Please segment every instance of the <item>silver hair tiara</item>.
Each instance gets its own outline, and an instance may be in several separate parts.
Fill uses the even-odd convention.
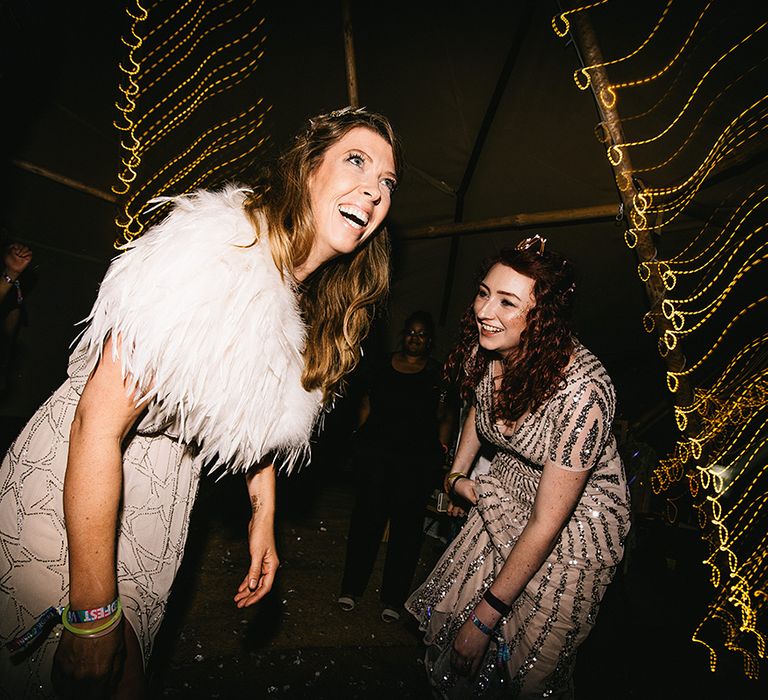
[[[369,113],[366,107],[360,107],[346,106],[346,107],[323,114],[317,115],[309,120],[310,128],[313,129],[316,127],[316,122],[321,120],[330,118],[335,119],[349,115],[363,115]]]

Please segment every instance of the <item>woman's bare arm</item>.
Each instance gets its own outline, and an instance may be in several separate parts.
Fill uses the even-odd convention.
[[[504,603],[511,604],[542,565],[551,551],[580,498],[591,470],[573,471],[564,469],[553,463],[547,463],[545,467],[538,487],[531,516],[490,589],[492,594]],[[454,641],[452,658],[454,666],[471,675],[476,673],[489,642],[489,637],[479,630],[469,619],[461,627]],[[500,613],[482,598],[475,609],[478,618],[490,628],[494,628],[501,617]]]
[[[144,408],[135,404],[122,377],[119,359],[113,361],[111,340],[105,344],[101,360],[85,386],[71,426],[69,451],[64,486],[64,510],[68,540],[70,579],[70,603],[73,609],[85,609],[103,605],[113,600],[116,594],[116,568],[115,556],[118,509],[122,491],[122,441]]]
[[[246,476],[247,487],[251,506],[251,517],[248,528],[249,551],[251,560],[249,569],[240,585],[234,598],[236,605],[240,608],[252,605],[265,596],[272,588],[279,565],[274,536],[274,526],[276,487],[275,466],[268,461],[265,465],[253,468]]]
[[[122,442],[144,408],[135,404],[122,377],[119,359],[112,359],[112,342],[105,343],[101,360],[84,387],[71,427],[68,458],[64,484],[64,509],[68,546],[70,581],[69,601],[72,609],[80,610],[103,606],[114,600],[117,595],[116,559],[117,521],[123,481]],[[121,678],[125,654],[122,627],[117,625],[114,633],[95,639],[80,638],[66,630],[62,633],[54,660],[52,679],[58,692],[65,696],[90,692],[107,696]],[[85,629],[104,622],[97,621],[76,625]]]

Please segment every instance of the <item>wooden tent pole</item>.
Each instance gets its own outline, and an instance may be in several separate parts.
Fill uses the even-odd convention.
[[[351,107],[359,107],[359,101],[356,71],[356,66],[354,50],[354,40],[350,6],[350,0],[343,0],[343,15],[345,55],[347,82],[348,102]]]
[[[615,106],[606,107],[598,96],[611,85],[603,66],[604,60],[591,24],[585,12],[579,12],[572,16],[570,33],[585,65],[594,66],[589,70],[591,88],[604,130],[608,138],[607,146],[625,142],[620,116]],[[665,295],[665,289],[656,266],[650,265],[651,273],[645,284],[645,289],[654,318],[656,331],[660,339],[667,330],[672,330],[671,322],[666,319],[660,309]],[[632,212],[634,199],[638,192],[629,155],[625,148],[620,164],[611,166],[625,213]],[[638,230],[635,250],[639,263],[655,261],[657,254],[651,230]],[[685,368],[685,358],[678,342],[675,348],[668,350],[664,357],[668,371],[679,372]],[[693,394],[689,383],[685,377],[680,377],[677,393],[677,405],[690,405],[693,400]]]
[[[28,172],[35,174],[68,187],[90,195],[114,204],[117,200],[116,195],[85,184],[63,175],[61,175],[45,168],[22,160],[14,159],[11,162],[17,167]]]
[[[475,234],[504,229],[518,229],[534,226],[540,226],[587,221],[615,219],[619,213],[617,204],[608,204],[543,212],[523,213],[501,217],[470,222],[437,224],[402,230],[396,234],[398,239],[404,239],[413,240]]]

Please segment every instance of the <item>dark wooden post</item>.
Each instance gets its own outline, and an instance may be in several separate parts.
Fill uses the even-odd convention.
[[[625,142],[619,113],[614,104],[608,108],[599,97],[607,93],[610,83],[603,67],[604,60],[591,24],[585,13],[581,12],[571,17],[571,35],[579,50],[583,61],[588,66],[597,66],[589,70],[591,87],[606,138],[606,148]],[[661,308],[665,295],[665,288],[656,265],[649,265],[650,274],[644,284],[655,328],[661,344],[666,330],[673,330],[671,322],[665,318]],[[638,188],[634,178],[629,153],[625,149],[620,160],[616,165],[609,158],[626,216],[630,224]],[[636,230],[636,242],[634,249],[639,263],[651,263],[656,261],[657,255],[652,229]],[[663,357],[669,372],[681,372],[685,367],[685,358],[679,343],[673,348],[667,350]],[[678,377],[675,403],[680,406],[690,406],[693,401],[693,393],[686,377]]]
[[[354,38],[350,7],[350,0],[343,0],[343,12],[344,40],[348,99],[349,105],[353,107],[359,107],[359,101],[356,71],[356,66],[354,48]]]

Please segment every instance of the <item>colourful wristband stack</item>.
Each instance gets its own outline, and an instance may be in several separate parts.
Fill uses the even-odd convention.
[[[122,618],[122,608],[120,600],[117,598],[108,605],[88,610],[71,610],[69,605],[64,608],[52,606],[45,611],[28,630],[5,643],[5,646],[11,654],[19,653],[32,646],[35,641],[45,633],[60,620],[66,629],[73,634],[81,638],[97,638],[112,633]],[[102,620],[106,620],[104,624],[89,629],[77,628],[73,624]]]
[[[68,604],[62,612],[62,625],[71,633],[82,638],[98,638],[112,632],[122,618],[122,608],[120,599],[116,598],[113,602],[103,607],[86,610],[71,610]],[[85,629],[72,626],[78,623],[95,621],[101,619],[106,619],[105,623],[92,628]]]

